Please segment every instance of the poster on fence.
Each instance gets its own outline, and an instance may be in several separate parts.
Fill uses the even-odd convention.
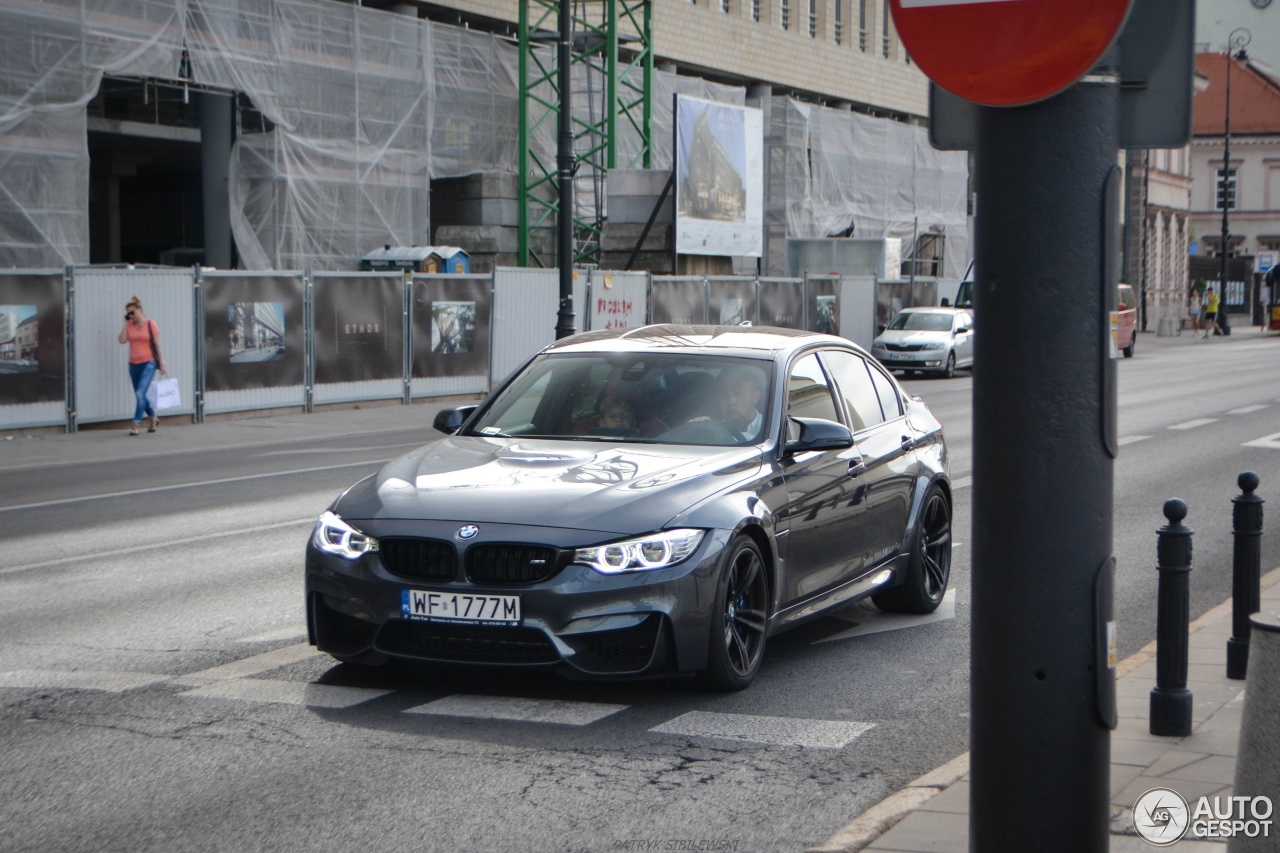
[[[808,330],[823,334],[838,335],[840,328],[837,291],[839,280],[835,278],[806,279],[805,286],[805,297],[807,301]]]
[[[676,252],[680,254],[761,257],[763,245],[763,113],[759,109],[709,101],[678,95],[675,102]]]
[[[755,280],[730,279],[722,280],[710,279],[708,283],[708,307],[709,323],[725,325],[740,325],[744,323],[757,324],[757,306]]]
[[[654,278],[651,287],[652,316],[654,324],[700,324],[704,322],[704,289],[702,279],[676,279],[664,280]]]
[[[66,383],[65,364],[65,313],[63,275],[0,274],[0,405],[50,402],[64,400]],[[123,325],[122,317],[110,318],[95,318],[95,322],[109,322],[117,328]]]
[[[759,291],[760,308],[759,313],[760,325],[799,329],[803,328],[803,283],[798,280],[789,280],[775,281],[761,280]]]
[[[287,276],[218,276],[207,276],[203,281],[205,308],[204,340],[206,367],[206,389],[210,391],[228,391],[301,385],[305,380],[305,347],[303,313],[304,292],[302,278]]]
[[[489,364],[492,284],[489,278],[471,279],[454,277],[415,278],[413,282],[413,378],[487,375]]]
[[[315,382],[319,384],[402,378],[404,369],[403,278],[399,276],[317,276],[314,285],[315,322]]]

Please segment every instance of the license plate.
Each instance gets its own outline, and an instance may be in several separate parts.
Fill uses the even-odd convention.
[[[459,623],[519,626],[521,619],[521,602],[519,596],[442,592],[405,589],[402,593],[402,617],[415,621],[438,621]]]
[[[890,360],[912,360],[915,356],[911,353],[890,353]]]

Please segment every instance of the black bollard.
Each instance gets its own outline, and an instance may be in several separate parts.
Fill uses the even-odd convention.
[[[1227,643],[1227,677],[1233,679],[1245,679],[1248,665],[1250,634],[1250,616],[1260,610],[1260,585],[1261,543],[1264,500],[1254,493],[1261,480],[1255,472],[1244,472],[1238,476],[1238,485],[1243,493],[1232,499],[1234,544],[1233,565],[1233,603],[1232,636]]]
[[[1187,505],[1180,499],[1170,499],[1164,504],[1163,512],[1169,523],[1158,530],[1157,554],[1159,577],[1157,627],[1157,685],[1150,694],[1150,733],[1159,736],[1185,736],[1191,734],[1193,696],[1187,687],[1189,635],[1189,580],[1192,552],[1192,530],[1181,523],[1187,514]]]

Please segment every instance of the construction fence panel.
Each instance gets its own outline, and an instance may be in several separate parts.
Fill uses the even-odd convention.
[[[189,269],[72,268],[72,294],[71,354],[74,376],[73,420],[78,424],[132,419],[136,400],[127,367],[128,347],[117,340],[124,326],[124,307],[134,295],[142,302],[144,315],[155,322],[160,332],[157,340],[168,368],[168,375],[178,380],[182,398],[180,406],[165,410],[164,415],[193,415],[196,383],[196,337],[194,271]]]
[[[760,278],[759,283],[759,325],[803,330],[807,328],[807,317],[804,281],[800,279],[788,278]]]
[[[840,278],[839,323],[839,335],[869,350],[877,331],[877,280],[873,275],[860,277],[844,277]]]
[[[313,403],[327,404],[403,398],[405,384],[406,322],[405,279],[401,273],[313,273],[314,291],[314,374]]]
[[[806,276],[803,284],[805,305],[806,327],[809,331],[825,334],[839,335],[839,309],[840,277],[836,275],[821,275],[819,276]]]
[[[653,276],[650,292],[650,317],[652,323],[659,324],[694,325],[708,322],[707,289],[707,278],[699,276]]]
[[[0,272],[0,428],[8,429],[66,424],[67,416],[67,361],[66,283],[64,270],[15,270]]]
[[[489,388],[490,365],[494,337],[494,280],[492,275],[454,275],[414,275],[411,284],[411,395],[415,397],[442,396],[486,392]]]
[[[200,291],[203,299],[204,412],[211,414],[285,407],[302,407],[305,403],[306,360],[305,283],[302,271],[268,272],[220,272],[202,271]]]
[[[587,315],[587,328],[592,331],[638,327],[644,325],[647,312],[649,273],[641,271],[616,271],[592,270],[589,276],[590,294]]]
[[[708,277],[707,282],[708,316],[707,321],[714,324],[731,325],[740,325],[744,323],[759,324],[758,308],[759,306],[758,285],[754,276],[734,276],[730,277]]]
[[[502,332],[495,336],[491,369],[492,386],[496,387],[512,372],[540,350],[554,342],[559,308],[559,271],[555,269],[538,269],[499,267],[494,272],[494,327]],[[578,331],[583,331],[587,291],[587,274],[584,270],[575,272],[572,286],[575,320]]]

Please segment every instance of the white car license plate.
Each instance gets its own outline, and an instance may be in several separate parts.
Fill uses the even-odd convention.
[[[443,621],[476,624],[488,624],[518,626],[521,621],[521,602],[519,596],[444,592],[404,589],[402,593],[401,611],[404,618],[416,621]]]
[[[912,360],[915,356],[911,353],[907,353],[895,352],[890,354],[890,360]]]

